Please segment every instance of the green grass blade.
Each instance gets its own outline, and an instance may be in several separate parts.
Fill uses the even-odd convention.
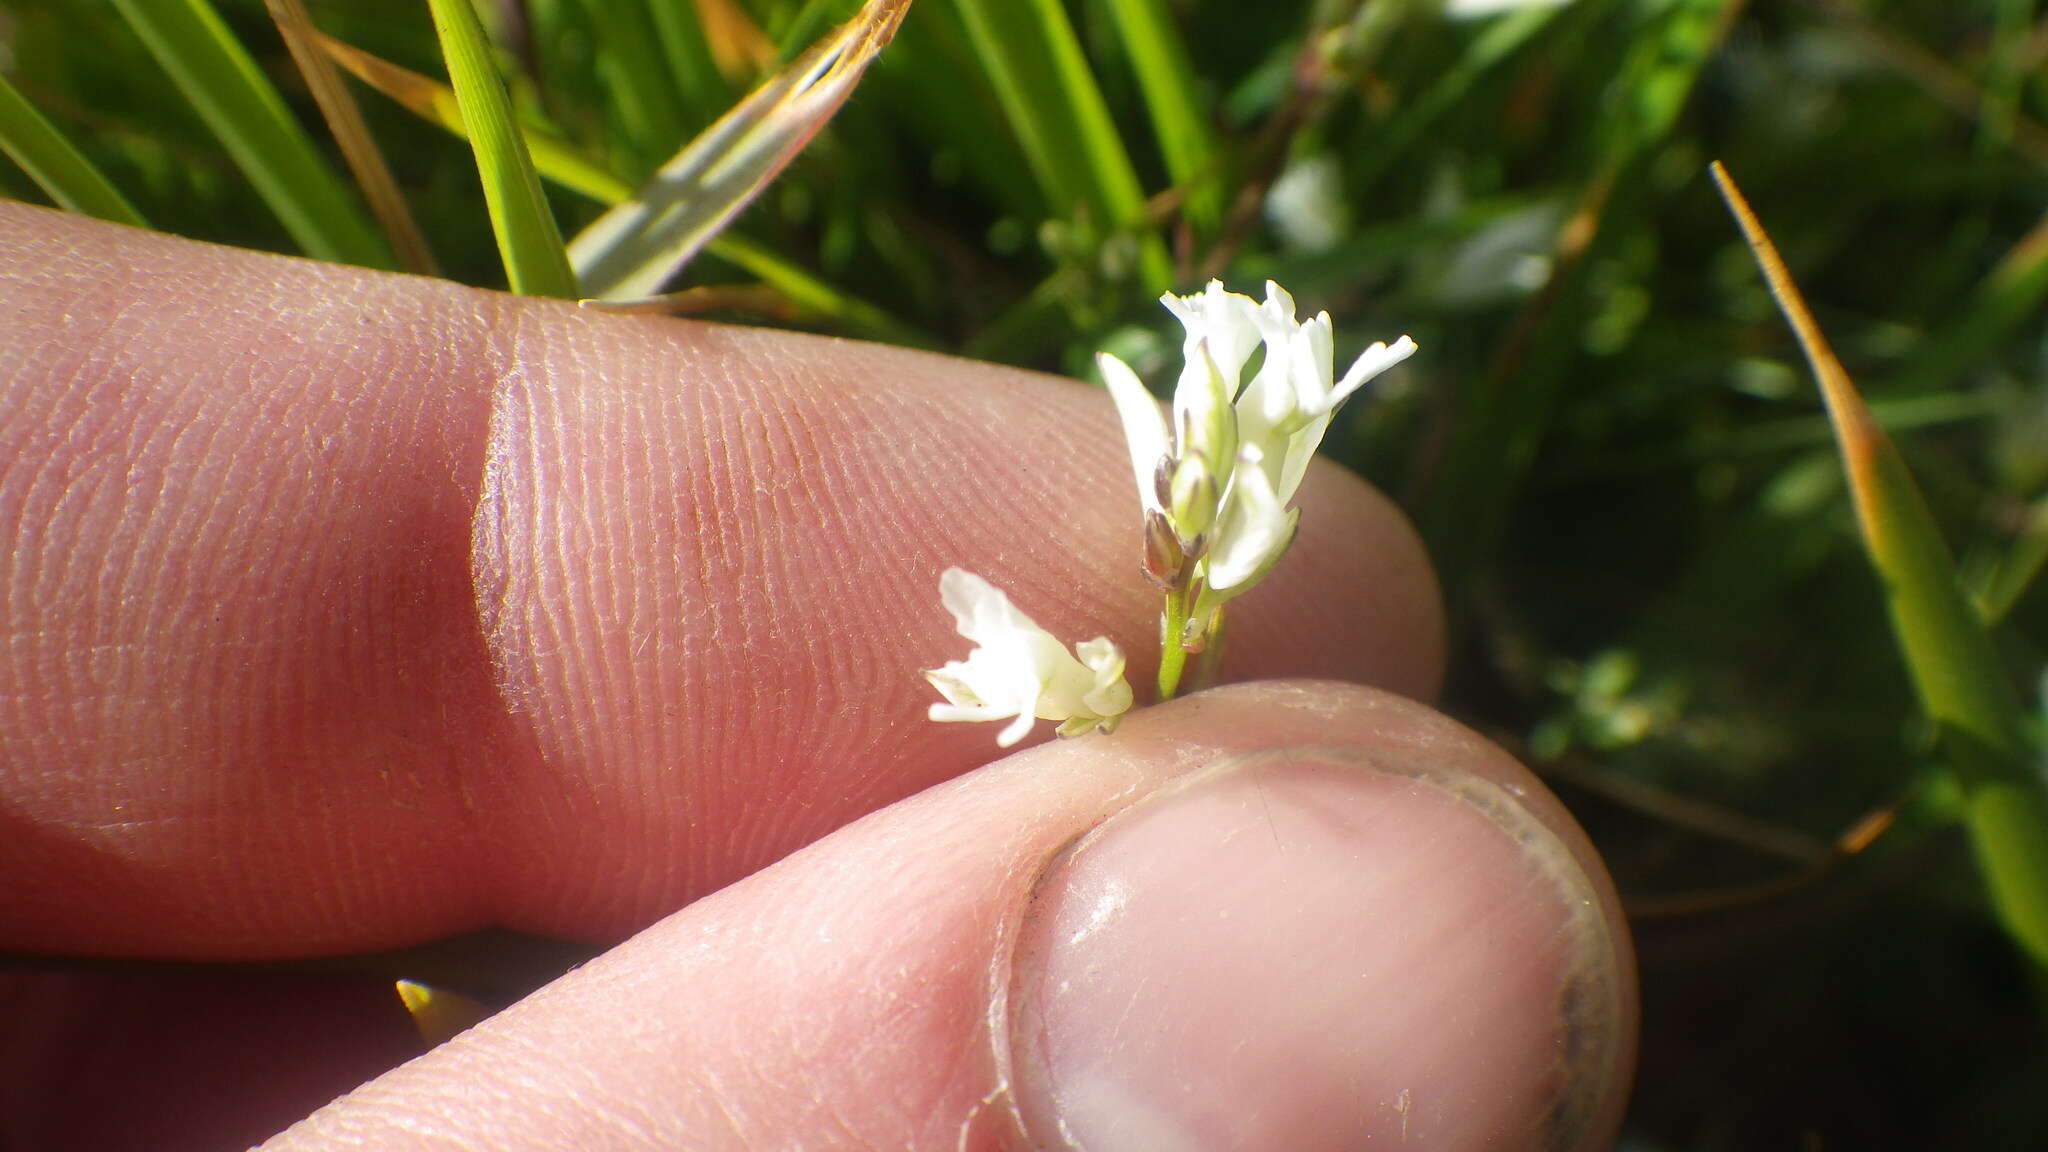
[[[101,173],[0,74],[0,151],[4,151],[60,206],[72,212],[139,227],[148,227],[141,215]]]
[[[1170,176],[1183,191],[1182,214],[1200,235],[1212,234],[1220,222],[1223,208],[1220,173],[1216,171],[1217,145],[1207,113],[1209,105],[1198,82],[1186,46],[1163,0],[1109,0],[1108,5],[1137,76]]]
[[[513,118],[509,95],[494,65],[482,26],[470,0],[430,0],[431,12],[476,161],[496,239],[512,292],[573,299],[579,295],[558,228],[549,210],[522,135]]]
[[[317,258],[374,267],[392,267],[394,258],[345,184],[318,153],[277,92],[206,0],[114,0],[115,4],[304,252]]]
[[[954,0],[971,40],[1040,187],[1058,214],[1082,211],[1101,232],[1144,228],[1145,203],[1140,183],[1060,0]],[[1162,242],[1155,232],[1141,231],[1141,272],[1146,292],[1162,291],[1171,284],[1173,273]]]
[[[1964,814],[1995,905],[2008,930],[2037,964],[2048,965],[2048,791],[2032,766],[2020,698],[2002,672],[1989,633],[1961,587],[1954,561],[1903,459],[1873,418],[1819,329],[1777,251],[1733,181],[1717,161],[1712,170],[1819,382],[1853,495],[1866,550],[1881,579],[1904,659],[1924,708],[1942,731],[1944,745],[1964,790]]]

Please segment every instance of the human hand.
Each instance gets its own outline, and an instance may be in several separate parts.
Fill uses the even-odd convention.
[[[1157,601],[1137,577],[1128,467],[1106,396],[1046,377],[867,345],[631,317],[215,248],[0,204],[0,544],[0,947],[17,953],[213,961],[289,959],[384,950],[487,926],[622,944],[448,1044],[379,1078],[276,1139],[277,1148],[1005,1148],[1351,1148],[1375,1138],[1434,1148],[1597,1146],[1613,1135],[1633,1054],[1633,967],[1611,885],[1560,805],[1505,754],[1421,706],[1440,678],[1442,633],[1427,561],[1392,506],[1335,467],[1311,473],[1300,541],[1268,583],[1233,606],[1229,674],[1252,681],[1133,713],[1117,733],[1044,745],[995,761],[988,727],[928,724],[921,670],[960,653],[935,585],[948,564],[988,574],[1056,635],[1116,638],[1145,683]],[[0,987],[21,1027],[0,1044],[7,1148],[177,1148],[257,1138],[401,1055],[362,981],[17,974]]]

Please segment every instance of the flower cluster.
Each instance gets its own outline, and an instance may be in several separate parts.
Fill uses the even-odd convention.
[[[959,633],[977,645],[967,658],[924,673],[948,702],[930,705],[929,716],[933,721],[1011,721],[996,738],[999,746],[1008,748],[1024,738],[1037,718],[1060,721],[1059,735],[1070,736],[1092,730],[1110,731],[1133,702],[1133,692],[1123,676],[1125,657],[1115,644],[1102,636],[1077,644],[1071,655],[1059,641],[1014,606],[1005,594],[982,578],[956,567],[945,570],[940,581],[941,601],[954,617]]]
[[[1184,328],[1183,365],[1173,395],[1170,421],[1129,366],[1106,352],[1097,357],[1128,441],[1143,518],[1146,574],[1165,590],[1158,699],[1174,696],[1188,654],[1206,653],[1203,674],[1213,669],[1224,604],[1271,572],[1293,539],[1300,513],[1289,506],[1338,406],[1368,381],[1411,355],[1417,346],[1407,337],[1369,346],[1338,379],[1334,372],[1332,323],[1326,312],[1298,322],[1292,297],[1270,280],[1262,303],[1211,282],[1200,295],[1161,297]],[[941,578],[942,600],[975,648],[968,658],[925,673],[947,702],[930,706],[930,718],[942,721],[1010,720],[997,739],[1001,747],[1013,746],[1039,718],[1060,721],[1059,735],[1111,729],[1133,702],[1121,650],[1102,636],[1067,649],[981,577],[950,567]]]
[[[1270,280],[1263,304],[1212,281],[1200,295],[1162,297],[1162,302],[1184,327],[1184,364],[1174,390],[1170,424],[1132,369],[1106,352],[1097,359],[1123,422],[1144,519],[1147,574],[1168,591],[1161,697],[1171,696],[1180,669],[1174,650],[1202,652],[1219,624],[1222,603],[1248,589],[1273,568],[1293,539],[1300,513],[1288,507],[1337,407],[1362,385],[1415,352],[1415,343],[1404,335],[1391,345],[1374,342],[1336,379],[1332,325],[1327,312],[1298,322],[1292,297]],[[1242,379],[1256,351],[1264,355],[1249,383]]]

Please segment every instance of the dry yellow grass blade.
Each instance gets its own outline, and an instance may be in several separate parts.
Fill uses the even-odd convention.
[[[391,244],[402,270],[425,275],[438,275],[434,258],[359,110],[328,57],[318,50],[319,34],[301,0],[266,0],[269,12],[363,194],[375,220]]]

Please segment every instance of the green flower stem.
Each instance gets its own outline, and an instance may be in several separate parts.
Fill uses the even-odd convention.
[[[1158,675],[1158,703],[1174,698],[1184,669],[1187,655],[1180,642],[1188,617],[1187,593],[1183,587],[1167,591],[1163,619],[1161,658]]]

